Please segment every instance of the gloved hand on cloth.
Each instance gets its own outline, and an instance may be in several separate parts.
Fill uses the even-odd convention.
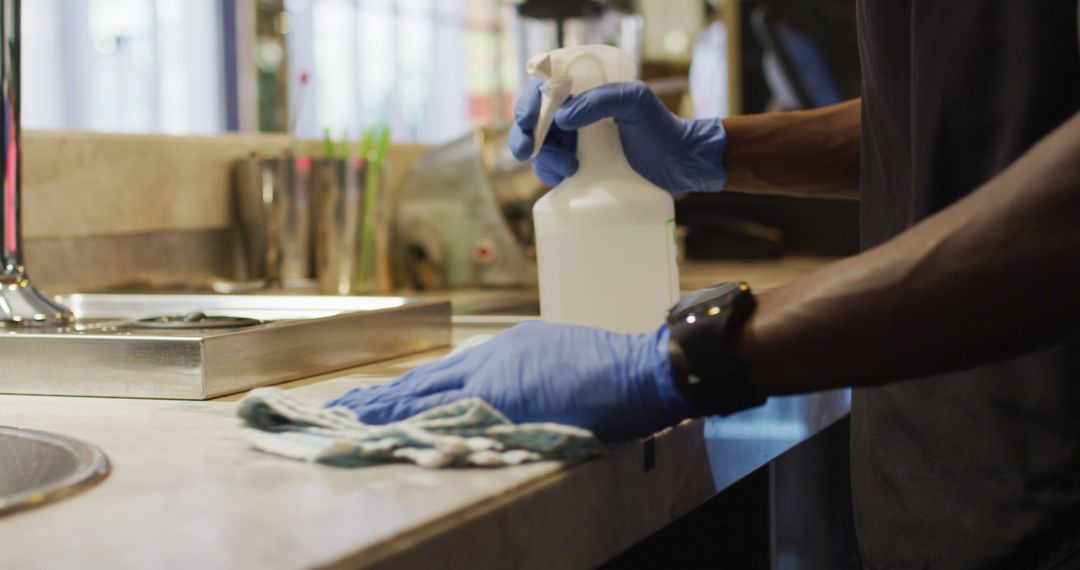
[[[676,388],[668,348],[670,335],[666,325],[649,334],[623,334],[580,326],[529,321],[518,325],[482,344],[418,368],[384,385],[353,389],[326,406],[344,406],[355,412],[360,421],[370,424],[382,424],[402,420],[429,409],[461,398],[476,397],[486,401],[516,423],[552,422],[586,428],[602,439],[610,441],[646,436],[694,415],[692,407]]]

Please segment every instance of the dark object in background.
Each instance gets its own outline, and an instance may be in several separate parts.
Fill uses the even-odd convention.
[[[750,16],[754,33],[763,50],[762,70],[775,100],[783,110],[807,109],[821,107],[841,102],[843,98],[831,70],[814,41],[806,34],[776,19],[766,8],[758,6]]]
[[[601,3],[595,0],[527,0],[517,6],[517,11],[521,16],[539,19],[554,19],[558,20],[575,17],[591,16],[600,14],[604,8]]]
[[[754,222],[729,216],[711,209],[697,212],[692,216],[694,223],[692,228],[687,227],[686,244],[687,257],[699,259],[718,257],[730,259],[763,259],[779,257],[783,250],[783,232],[777,228]]]
[[[743,113],[765,112],[774,94],[766,81],[762,62],[764,51],[754,29],[753,15],[759,8],[765,11],[772,25],[782,25],[813,44],[827,67],[842,99],[860,97],[860,75],[854,2],[847,0],[741,0],[742,35],[741,52]]]
[[[757,259],[777,256],[782,251],[831,256],[853,255],[859,251],[858,201],[848,200],[831,200],[723,192],[716,194],[700,194],[688,195],[676,200],[676,218],[679,224],[687,227],[687,256],[692,259]],[[737,236],[728,219],[743,224]],[[768,229],[780,232],[779,240],[773,240]]]
[[[719,194],[686,196],[676,201],[677,221],[687,227],[687,257],[701,259],[754,259],[779,255],[781,250],[832,256],[850,255],[859,252],[858,202],[744,194],[725,192]],[[824,91],[829,100],[805,96],[803,106],[817,106],[837,98],[848,99],[860,96],[860,76],[854,3],[847,0],[740,0],[741,28],[741,68],[743,113],[757,113],[767,111],[775,95],[766,80],[763,63],[765,51],[754,29],[753,13],[764,14],[766,28],[788,30],[780,34],[804,46],[809,43],[814,50],[811,67],[828,68],[830,87]],[[760,231],[740,232],[733,220],[760,226],[741,226],[751,228],[764,226],[780,231],[779,244]],[[794,67],[805,59],[788,57],[789,64]],[[803,71],[793,67],[793,77],[802,77]]]
[[[614,9],[629,13],[632,12],[632,0],[526,0],[516,6],[519,15],[527,18],[555,20],[557,38],[556,43],[557,47],[567,47],[565,41],[565,28],[566,20],[570,18],[593,18],[602,16],[606,9]]]

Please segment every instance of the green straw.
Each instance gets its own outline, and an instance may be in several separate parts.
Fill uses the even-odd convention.
[[[324,129],[323,138],[324,150],[325,154],[325,158],[329,159],[333,159],[335,154],[335,146],[331,134],[330,129]]]
[[[371,130],[363,130],[359,146],[359,158],[366,163],[370,160],[370,154],[374,145],[374,132]],[[365,183],[366,185],[367,179],[366,178]]]
[[[375,251],[375,240],[376,208],[381,180],[381,175],[383,164],[389,143],[389,128],[384,126],[379,129],[377,143],[374,143],[374,152],[368,151],[371,155],[367,167],[365,182],[364,209],[364,219],[361,242],[361,252],[362,266],[361,280],[362,284],[366,284],[374,277],[375,269],[374,259]],[[371,149],[375,135],[372,129],[365,133],[361,149]]]

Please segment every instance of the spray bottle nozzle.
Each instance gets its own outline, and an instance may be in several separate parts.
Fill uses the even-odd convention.
[[[534,135],[534,148],[531,156],[535,157],[539,152],[548,133],[556,112],[569,97],[571,92],[571,83],[567,81],[552,80],[544,83],[540,86],[541,96],[541,104]]]
[[[569,97],[608,83],[631,81],[635,78],[636,71],[632,58],[617,48],[605,45],[588,45],[579,47],[558,49],[533,57],[526,63],[526,72],[545,81],[541,87],[541,105],[534,133],[533,158],[538,154],[549,131],[556,112]]]

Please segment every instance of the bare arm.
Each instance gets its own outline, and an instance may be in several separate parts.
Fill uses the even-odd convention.
[[[737,116],[723,120],[728,139],[724,160],[728,176],[727,188],[739,192],[797,195],[807,197],[858,198],[861,113],[861,99],[855,99],[827,107],[805,111]]]
[[[1041,141],[1010,167],[970,195],[877,248],[833,264],[782,287],[760,294],[758,308],[748,323],[739,349],[752,380],[767,394],[785,394],[849,385],[868,385],[964,368],[1017,354],[1055,341],[1080,325],[1080,117],[1075,116]]]

